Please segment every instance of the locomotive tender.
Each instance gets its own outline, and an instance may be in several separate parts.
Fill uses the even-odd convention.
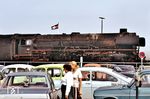
[[[120,33],[102,33],[104,34],[96,33],[91,33],[81,34],[77,32],[75,32],[71,34],[49,34],[45,35],[37,34],[16,34],[4,35],[0,35],[0,60],[3,61],[13,61],[17,60],[20,61],[24,60],[37,61],[68,61],[72,60],[79,61],[81,56],[83,57],[83,61],[86,62],[131,62],[138,61],[138,55],[140,47],[141,46],[145,46],[145,38],[141,37],[140,37],[135,33],[131,33],[127,32],[127,29],[120,29]]]

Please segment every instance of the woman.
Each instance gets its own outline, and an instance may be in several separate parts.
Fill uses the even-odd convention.
[[[63,67],[65,72],[65,75],[63,79],[62,80],[61,90],[62,94],[62,99],[73,99],[73,75],[71,65],[67,64],[66,63]]]
[[[69,64],[71,65],[73,74],[73,80],[74,94],[74,99],[81,99],[82,95],[82,74],[80,70],[78,69],[79,67],[75,61],[71,61]]]

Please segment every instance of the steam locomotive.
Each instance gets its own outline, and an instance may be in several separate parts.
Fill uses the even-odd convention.
[[[102,61],[109,62],[127,62],[138,61],[138,56],[139,50],[141,46],[145,46],[145,39],[144,37],[140,37],[135,33],[131,33],[127,32],[127,29],[120,29],[120,33],[89,33],[83,34],[76,32],[74,32],[70,34],[64,34],[66,33],[60,34],[49,34],[45,35],[37,34],[16,34],[4,35],[0,35],[0,60],[3,61],[20,61],[24,60],[28,61],[68,61],[72,60],[79,61],[81,56],[82,58],[83,56],[83,61],[86,62],[104,62]]]

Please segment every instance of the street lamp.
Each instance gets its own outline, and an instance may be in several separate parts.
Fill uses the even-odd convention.
[[[102,17],[99,17],[99,18],[101,21],[101,33],[103,33],[103,20],[106,18]]]

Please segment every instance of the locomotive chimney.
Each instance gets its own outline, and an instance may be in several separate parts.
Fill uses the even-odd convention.
[[[127,32],[127,28],[121,28],[120,30],[120,34],[121,33]]]

